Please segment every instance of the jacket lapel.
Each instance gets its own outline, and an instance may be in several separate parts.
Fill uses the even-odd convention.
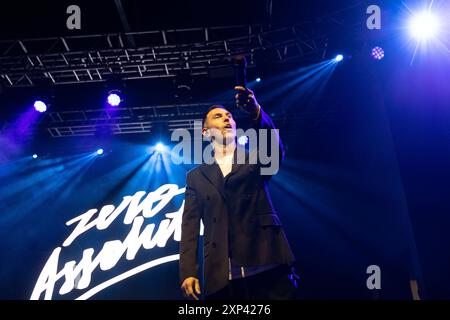
[[[201,164],[200,169],[202,173],[218,191],[220,193],[224,200],[226,199],[224,189],[224,182],[223,175],[220,168],[216,162],[212,163],[214,164]]]
[[[242,147],[237,146],[234,152],[232,167],[232,171],[224,178],[220,168],[218,164],[214,160],[214,164],[202,164],[200,167],[202,173],[218,191],[220,193],[224,200],[226,199],[225,194],[225,185],[227,180],[233,175],[238,172],[240,168],[244,166],[246,161],[248,160],[248,152],[244,149],[240,149],[244,151],[245,157],[245,162],[243,163],[238,163],[238,154],[237,150]],[[240,162],[243,160],[239,158]]]
[[[240,168],[244,166],[247,161],[248,157],[248,154],[246,150],[238,145],[235,150],[234,153],[232,167],[231,173],[226,176],[225,180],[227,180],[233,175],[237,172],[238,172]],[[245,159],[238,159],[238,151],[237,153],[238,148],[241,152],[241,154],[245,156]],[[244,160],[244,164],[243,162]]]

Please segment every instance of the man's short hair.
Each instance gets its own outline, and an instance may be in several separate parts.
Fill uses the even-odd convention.
[[[203,115],[202,120],[202,127],[205,127],[205,122],[206,124],[207,117],[210,111],[214,109],[219,108],[229,111],[227,108],[222,105],[213,105],[209,107]]]

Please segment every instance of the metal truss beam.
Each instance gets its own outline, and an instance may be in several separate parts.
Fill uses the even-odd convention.
[[[239,53],[250,56],[250,66],[254,66],[257,62],[254,57],[255,53],[262,51],[269,52],[274,62],[283,62],[301,58],[310,55],[316,55],[320,57],[326,46],[326,34],[308,34],[305,27],[291,26],[274,29],[266,29],[260,25],[235,26],[164,30],[51,38],[46,38],[0,41],[0,79],[6,87],[33,86],[37,83],[58,84],[84,83],[105,81],[110,75],[120,75],[123,80],[168,77],[174,77],[181,69],[190,70],[192,76],[206,76],[210,67],[230,65],[231,58]],[[125,39],[133,39],[132,44],[128,41]]]
[[[147,106],[128,108],[121,108],[120,112],[114,111],[107,111],[103,109],[87,110],[78,110],[54,112],[48,113],[40,126],[46,129],[53,138],[81,136],[92,136],[106,133],[112,135],[117,135],[147,133],[151,133],[160,129],[162,125],[165,131],[169,132],[180,128],[189,130],[193,130],[195,121],[200,121],[205,110],[213,104],[225,104],[223,102],[207,103],[164,105]],[[327,122],[334,121],[336,112],[333,108],[327,111],[307,112],[296,112],[288,115],[284,112],[275,112],[270,115],[278,124],[283,125],[297,121],[305,121],[310,124],[320,125]]]

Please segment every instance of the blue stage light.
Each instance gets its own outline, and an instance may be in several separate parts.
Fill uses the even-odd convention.
[[[156,144],[155,149],[156,151],[161,152],[165,149],[164,143],[163,145],[160,141],[159,143]]]
[[[334,61],[335,59],[335,62],[339,62],[343,60],[344,58],[345,57],[341,54],[339,54],[335,57]]]

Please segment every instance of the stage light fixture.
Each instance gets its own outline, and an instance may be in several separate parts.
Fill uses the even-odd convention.
[[[414,38],[418,41],[424,41],[430,38],[437,36],[439,30],[440,24],[439,18],[434,14],[428,10],[426,10],[413,15],[410,19],[408,27],[410,36]]]
[[[118,90],[113,90],[109,92],[107,97],[107,101],[110,106],[115,107],[119,106],[122,101],[121,94],[122,93]]]
[[[339,54],[335,57],[334,61],[335,59],[335,62],[339,62],[343,60],[344,58],[345,57],[341,54]]]
[[[47,106],[46,103],[40,100],[36,100],[33,105],[34,105],[35,110],[41,113],[45,112],[47,110]]]
[[[247,144],[248,141],[248,137],[246,136],[240,136],[238,139],[238,144],[243,145]]]
[[[162,152],[163,151],[165,147],[164,148],[164,144],[163,144],[160,142],[155,145],[155,150],[159,152]]]
[[[385,54],[385,53],[382,47],[377,46],[373,48],[371,52],[372,57],[376,60],[380,60],[384,58]]]

